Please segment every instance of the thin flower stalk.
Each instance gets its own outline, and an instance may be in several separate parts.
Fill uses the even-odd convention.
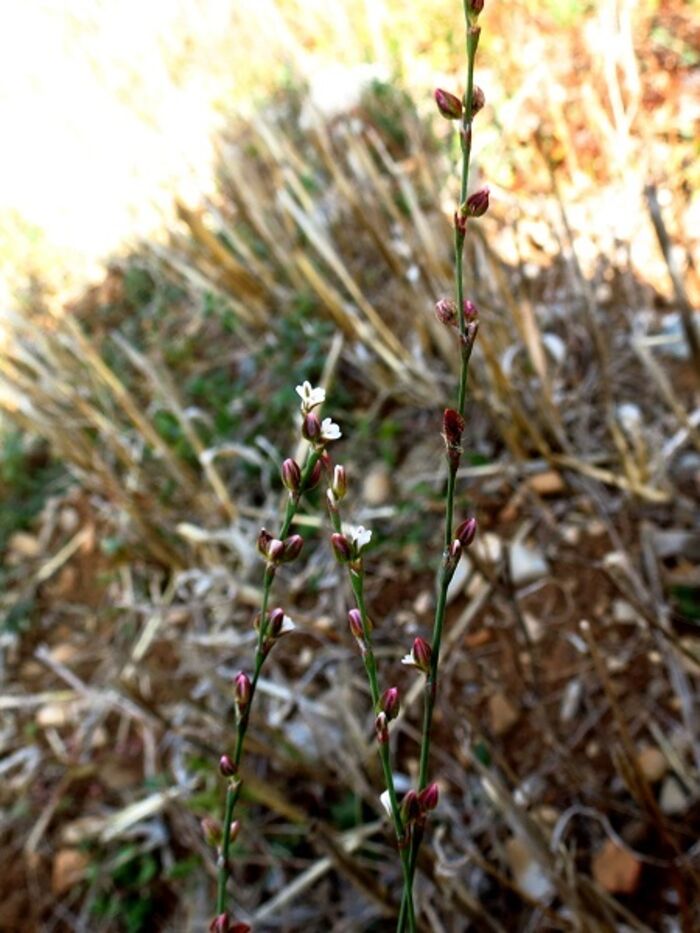
[[[376,715],[375,728],[378,750],[386,787],[382,800],[387,800],[386,809],[392,821],[401,861],[403,877],[402,905],[407,904],[406,911],[408,928],[411,933],[416,929],[413,902],[410,892],[410,867],[409,844],[413,819],[406,807],[406,799],[399,805],[392,769],[387,723],[397,715],[399,706],[398,690],[390,688],[381,695],[372,637],[372,624],[367,611],[364,593],[364,569],[362,551],[371,538],[371,532],[359,527],[350,540],[343,532],[338,504],[346,489],[345,473],[343,467],[336,467],[329,484],[327,496],[328,509],[334,531],[332,538],[333,551],[339,562],[346,565],[356,608],[349,613],[350,628],[358,643],[366,672],[373,709]]]
[[[451,110],[436,96],[441,114],[457,113],[461,146],[461,170],[460,201],[454,216],[454,262],[455,306],[453,314],[450,301],[443,299],[436,308],[438,319],[444,324],[457,327],[461,354],[460,371],[456,409],[446,409],[443,422],[448,468],[445,502],[444,548],[438,573],[436,606],[425,685],[418,784],[418,793],[425,792],[429,782],[429,761],[432,726],[437,692],[441,644],[445,619],[448,589],[463,550],[473,539],[476,527],[473,519],[463,522],[455,532],[454,526],[456,478],[462,452],[461,435],[464,430],[469,364],[478,329],[478,314],[473,304],[464,298],[464,247],[470,219],[482,216],[488,208],[489,198],[488,188],[483,188],[467,197],[472,140],[472,126],[475,113],[483,106],[484,94],[474,83],[474,66],[480,34],[478,19],[484,0],[463,0],[466,34],[467,71],[465,93],[459,109],[453,105]],[[411,904],[413,883],[424,824],[422,819],[414,828],[410,844],[409,863],[410,876],[399,919],[398,931],[403,931]]]
[[[303,542],[300,536],[289,534],[303,494],[318,482],[326,445],[340,436],[339,428],[327,418],[321,423],[314,409],[323,403],[326,393],[305,383],[296,389],[301,398],[302,434],[310,442],[302,468],[292,460],[285,460],[281,467],[282,481],[289,493],[282,522],[277,537],[272,536],[263,528],[258,538],[258,549],[266,561],[263,580],[260,610],[256,623],[257,633],[252,679],[242,672],[236,677],[234,691],[237,727],[233,756],[224,755],[220,760],[220,771],[227,781],[224,817],[217,865],[218,873],[216,912],[218,917],[226,916],[227,884],[230,873],[230,847],[238,824],[233,818],[242,787],[239,770],[258,681],[265,661],[276,639],[295,627],[281,609],[269,610],[272,585],[279,565],[293,560],[299,555]]]

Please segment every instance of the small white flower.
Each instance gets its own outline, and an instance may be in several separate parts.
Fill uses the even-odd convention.
[[[321,440],[325,442],[337,440],[342,436],[339,426],[329,418],[324,418],[321,425]]]
[[[390,795],[388,790],[385,790],[380,796],[380,801],[386,812],[389,818],[392,818],[393,816],[390,799]]]
[[[416,668],[417,666],[413,653],[411,652],[403,657],[401,660],[401,663],[407,666]]]
[[[303,414],[307,414],[325,401],[326,393],[324,389],[320,387],[313,387],[307,380],[302,385],[296,386],[296,391],[301,399],[301,410]]]
[[[361,526],[358,526],[352,534],[352,539],[356,552],[359,553],[370,543],[372,536],[372,531]]]

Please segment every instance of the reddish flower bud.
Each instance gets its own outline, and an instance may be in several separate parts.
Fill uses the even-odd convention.
[[[281,467],[281,476],[284,486],[288,489],[290,493],[295,494],[299,493],[301,478],[301,471],[299,466],[294,459],[290,458],[284,460]]]
[[[432,811],[437,807],[439,798],[439,788],[437,783],[433,782],[418,794],[418,801],[422,811]]]
[[[332,482],[331,485],[331,490],[337,501],[342,500],[346,494],[347,490],[347,480],[345,468],[341,465],[336,465],[334,469]]]
[[[341,563],[347,563],[353,558],[352,548],[350,543],[345,535],[338,533],[334,533],[331,537],[331,543],[336,559]]]
[[[270,563],[278,563],[284,560],[285,552],[285,543],[276,538],[272,538],[269,542],[267,548],[267,558]]]
[[[438,320],[446,326],[457,326],[457,309],[456,304],[453,300],[446,298],[440,298],[435,305],[435,313]]]
[[[360,611],[355,608],[348,612],[348,620],[351,633],[357,640],[364,640],[365,635],[362,623],[362,617]]]
[[[305,486],[305,490],[310,490],[316,487],[321,477],[322,467],[321,461],[319,459],[314,465],[309,478]]]
[[[389,742],[388,718],[384,712],[380,712],[377,716],[375,722],[375,731],[379,744],[385,744]]]
[[[449,549],[449,564],[454,568],[458,562],[462,552],[462,544],[458,539],[454,539]]]
[[[251,926],[243,922],[236,922],[229,927],[228,933],[251,933]]]
[[[321,426],[321,422],[315,412],[310,412],[305,415],[302,424],[302,434],[305,439],[311,442],[314,442],[320,439],[322,429]]]
[[[299,555],[303,547],[304,542],[302,537],[298,533],[286,538],[283,544],[283,553],[281,559],[282,562],[287,563],[294,561]]]
[[[240,672],[236,677],[234,681],[234,699],[238,713],[243,714],[247,708],[250,702],[252,691],[252,685],[250,679],[244,672]]]
[[[270,612],[269,617],[269,626],[268,630],[269,634],[272,638],[277,638],[281,631],[283,624],[285,614],[283,608],[277,607]]]
[[[488,186],[484,186],[483,188],[479,189],[468,197],[466,203],[466,212],[468,217],[480,217],[484,215],[488,209],[489,205],[489,196],[490,192]]]
[[[463,547],[466,548],[470,546],[474,539],[477,531],[477,523],[476,519],[472,517],[459,524],[455,532],[455,536],[460,542]]]
[[[454,213],[454,222],[455,228],[462,237],[466,234],[467,221],[466,206],[464,211],[460,206],[460,209]]]
[[[227,755],[222,755],[219,760],[219,769],[222,776],[227,777],[231,777],[235,776],[237,772],[237,768],[232,758]]]
[[[485,105],[485,95],[482,89],[478,86],[474,86],[472,96],[472,117],[476,115]]]
[[[456,96],[447,91],[440,89],[435,89],[435,100],[439,111],[442,116],[449,120],[461,119],[463,108],[462,101]]]
[[[230,841],[233,842],[237,839],[238,835],[240,834],[241,824],[239,820],[235,820],[231,822],[229,831]]]
[[[430,644],[421,637],[417,637],[413,642],[412,653],[416,666],[420,669],[427,673],[430,667],[432,652]]]
[[[262,528],[259,533],[257,541],[257,549],[262,556],[267,558],[268,554],[268,548],[270,543],[273,539],[273,536],[267,532],[265,528]]]
[[[463,305],[463,316],[466,324],[478,320],[478,310],[475,304],[471,300],[465,299]]]
[[[222,837],[222,829],[219,823],[210,817],[206,817],[201,820],[200,825],[205,842],[212,847],[216,847],[220,844]]]
[[[443,437],[448,448],[459,448],[461,444],[461,440],[465,425],[464,417],[457,411],[449,408],[444,410],[443,421]]]
[[[222,913],[215,917],[212,921],[209,928],[210,933],[229,933],[229,918],[227,913]]]
[[[391,721],[397,717],[400,707],[400,701],[399,692],[396,687],[390,687],[381,696],[379,704],[380,711],[386,715],[387,721]]]
[[[484,5],[484,0],[468,0],[467,8],[469,13],[476,17],[483,11]]]
[[[418,800],[418,796],[414,790],[409,790],[404,796],[400,807],[401,815],[404,824],[409,824],[415,821],[420,815],[421,809]]]

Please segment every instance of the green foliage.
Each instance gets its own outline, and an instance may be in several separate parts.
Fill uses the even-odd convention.
[[[133,846],[125,846],[119,853],[116,866],[108,880],[98,878],[99,870],[96,863],[91,874],[99,884],[105,885],[104,889],[98,892],[93,903],[93,913],[102,920],[115,921],[115,928],[126,933],[145,933],[155,928],[154,921],[159,911],[153,883],[160,875],[160,863],[153,853],[141,853]]]

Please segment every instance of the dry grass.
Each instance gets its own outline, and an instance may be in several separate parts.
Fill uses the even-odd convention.
[[[273,523],[280,496],[275,465],[293,442],[290,388],[303,377],[323,378],[349,441],[340,451],[351,475],[353,516],[378,531],[369,596],[383,665],[392,672],[410,637],[428,626],[439,525],[439,412],[451,384],[455,360],[430,310],[450,276],[448,169],[424,105],[380,85],[347,112],[300,130],[306,95],[294,89],[232,125],[220,142],[217,193],[197,207],[181,202],[169,239],[115,265],[102,284],[68,306],[37,297],[23,316],[7,317],[0,380],[2,409],[24,429],[45,439],[75,480],[70,489],[50,498],[27,535],[10,540],[3,602],[11,621],[2,634],[2,856],[5,867],[0,927],[51,930],[200,930],[211,910],[214,863],[199,834],[198,818],[219,811],[220,785],[211,763],[231,739],[230,679],[250,656],[259,571],[252,546],[258,526]],[[435,755],[443,783],[442,803],[417,890],[426,930],[654,930],[697,923],[700,772],[697,513],[700,436],[697,364],[686,340],[698,289],[689,219],[697,209],[678,170],[691,151],[683,126],[692,25],[680,4],[663,12],[605,4],[573,29],[556,28],[550,14],[517,4],[492,14],[482,168],[496,196],[469,260],[470,288],[482,315],[464,492],[480,515],[485,545],[449,605],[445,678]],[[378,930],[390,928],[398,881],[380,811],[362,679],[343,627],[345,595],[320,531],[303,570],[283,577],[282,595],[304,632],[273,654],[262,691],[234,876],[237,900],[259,929]],[[346,30],[339,5],[324,5],[314,29],[381,47],[394,28],[415,29],[385,3],[386,20]],[[402,776],[415,773],[419,682],[407,683],[397,745]],[[306,36],[291,4],[275,12],[276,32],[303,66]],[[598,857],[605,847],[634,877],[627,895],[615,890]],[[546,564],[529,580],[511,573],[525,545]],[[442,7],[422,28],[426,37],[446,35]],[[661,193],[655,228],[644,189],[651,181]],[[448,45],[439,57],[446,74],[458,54]],[[311,508],[302,520],[312,538],[320,522]],[[516,36],[529,54],[505,57]]]

